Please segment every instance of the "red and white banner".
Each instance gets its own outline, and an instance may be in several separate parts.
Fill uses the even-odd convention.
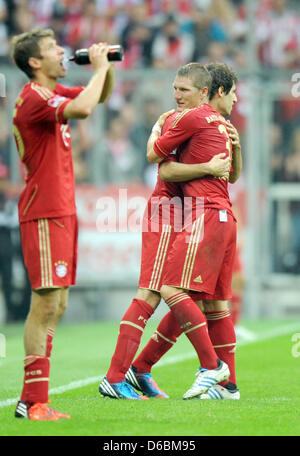
[[[143,213],[152,190],[143,185],[134,185],[126,188],[111,186],[100,188],[89,185],[77,185],[76,190],[76,200],[79,225],[79,250],[77,276],[77,283],[81,285],[103,285],[126,284],[133,285],[137,284],[140,270],[141,236],[141,224]]]

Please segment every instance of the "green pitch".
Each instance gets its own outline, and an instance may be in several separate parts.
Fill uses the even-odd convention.
[[[153,369],[153,375],[158,383],[170,396],[170,400],[127,401],[104,399],[98,393],[99,380],[105,375],[114,349],[118,330],[118,323],[98,323],[75,325],[61,324],[57,329],[54,341],[51,369],[50,398],[54,409],[71,414],[72,419],[55,422],[34,422],[13,418],[14,400],[21,392],[23,370],[22,325],[11,325],[0,328],[6,339],[6,358],[0,358],[0,414],[1,418],[0,435],[18,436],[45,435],[64,436],[210,436],[216,435],[227,436],[300,436],[300,397],[299,393],[300,347],[293,335],[300,334],[300,322],[294,321],[283,321],[242,323],[255,334],[254,340],[240,340],[236,351],[238,385],[241,393],[241,401],[182,401],[182,394],[191,386],[197,366],[197,360],[187,339],[182,336],[160,365]],[[142,340],[142,345],[146,343],[157,323],[149,323]]]

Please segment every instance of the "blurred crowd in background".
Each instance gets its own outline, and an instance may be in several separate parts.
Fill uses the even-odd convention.
[[[123,67],[127,69],[146,67],[153,67],[174,69],[189,61],[226,60],[231,63],[243,66],[247,65],[245,58],[245,44],[249,26],[246,14],[245,0],[180,0],[176,1],[166,0],[0,0],[0,34],[1,40],[0,55],[1,61],[9,61],[9,39],[12,35],[26,31],[36,26],[49,27],[54,29],[61,44],[71,51],[78,48],[85,48],[96,42],[121,43],[124,47],[126,55]],[[296,68],[300,61],[299,20],[296,1],[286,0],[259,0],[257,5],[255,33],[259,42],[259,58],[261,63],[269,67],[284,68]]]
[[[9,53],[9,43],[12,36],[29,30],[37,26],[54,29],[60,45],[64,46],[66,58],[77,49],[86,48],[96,42],[120,43],[124,48],[126,58],[115,66],[118,72],[155,69],[175,72],[178,67],[190,61],[205,63],[212,61],[225,62],[243,75],[238,84],[237,93],[239,100],[230,118],[238,129],[243,143],[246,125],[249,94],[247,74],[250,64],[247,48],[249,33],[254,35],[257,42],[257,61],[261,74],[261,84],[269,84],[275,72],[296,72],[300,64],[300,2],[295,0],[258,0],[254,28],[249,31],[250,24],[247,17],[246,0],[9,0],[0,0],[0,66],[13,65]],[[152,187],[156,176],[156,167],[148,165],[145,157],[146,143],[153,125],[162,111],[171,108],[162,104],[162,93],[154,87],[153,92],[141,89],[143,96],[137,101],[135,80],[125,78],[117,83],[111,98],[105,107],[104,135],[101,139],[102,155],[102,177],[99,186],[110,184],[123,185],[138,183]],[[275,102],[273,120],[269,135],[272,151],[270,164],[272,182],[300,182],[300,104],[299,99],[288,96]],[[7,230],[17,230],[17,220],[9,202],[18,195],[19,187],[10,181],[10,163],[11,120],[7,114],[8,97],[1,97],[0,102],[0,273],[3,283],[9,282],[7,269],[9,250],[1,246],[11,244],[11,248],[19,252],[18,241],[8,241]],[[92,121],[88,119],[79,122],[71,121],[75,173],[77,183],[87,183],[92,181],[89,163],[89,152],[95,147]],[[296,228],[294,238],[296,247],[300,253],[300,201],[291,202],[290,208]],[[300,270],[298,261],[292,272]],[[6,290],[7,295],[13,296],[10,290]],[[172,86],[168,89],[172,97]],[[13,310],[11,318],[15,318]]]
[[[93,43],[103,41],[113,44],[121,42],[125,51],[125,57],[122,63],[117,64],[118,71],[146,68],[156,68],[176,71],[179,66],[191,61],[203,62],[216,61],[226,62],[239,72],[248,70],[249,62],[247,56],[247,35],[249,31],[245,0],[12,0],[0,0],[0,64],[12,64],[9,54],[9,43],[11,36],[31,29],[36,26],[49,27],[55,30],[59,42],[65,49],[66,56],[70,56],[76,49],[89,47]],[[136,84],[128,82],[116,87],[108,106],[109,112],[105,142],[108,156],[116,166],[110,166],[108,159],[107,181],[125,183],[135,178],[147,183],[149,178],[147,164],[140,151],[145,148],[145,141],[154,122],[162,110],[160,101],[150,96],[138,112],[132,100]],[[296,71],[300,63],[300,2],[289,0],[259,0],[257,6],[254,33],[258,43],[257,54],[259,65],[265,69]],[[300,102],[292,96],[290,100],[279,100],[271,134],[275,149],[272,165],[274,169],[274,181],[299,181],[299,171],[292,164],[299,151],[299,130]],[[85,166],[87,153],[92,144],[87,121],[85,126],[81,121],[76,128],[73,139],[76,161],[76,175],[78,181],[89,181],[89,173]],[[0,163],[4,166],[10,166],[7,154],[7,143],[10,137],[10,127],[5,118],[5,99],[0,99]],[[247,84],[241,79],[238,89],[239,102],[233,114],[233,120],[242,135],[244,130],[247,107]]]

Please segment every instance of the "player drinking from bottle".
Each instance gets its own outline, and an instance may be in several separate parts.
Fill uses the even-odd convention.
[[[12,53],[15,63],[30,79],[17,98],[13,117],[13,129],[19,155],[27,170],[26,185],[19,201],[19,218],[23,253],[32,288],[31,304],[24,331],[24,343],[25,349],[23,390],[15,411],[15,416],[37,420],[54,420],[71,417],[53,410],[48,404],[48,394],[50,359],[54,331],[67,306],[69,286],[75,284],[77,253],[77,224],[74,189],[74,179],[70,131],[68,119],[81,119],[90,115],[99,102],[104,102],[110,95],[113,85],[113,69],[107,58],[108,44],[92,45],[88,50],[93,69],[93,73],[86,87],[77,87],[69,88],[57,83],[57,79],[66,77],[66,70],[63,64],[65,50],[59,46],[51,29],[37,29],[14,37],[12,43]]]

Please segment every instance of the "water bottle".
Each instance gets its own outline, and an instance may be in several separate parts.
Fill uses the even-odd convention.
[[[91,63],[89,58],[88,49],[78,49],[80,50],[76,50],[74,55],[69,58],[69,61],[73,61],[77,64],[79,65],[83,65],[90,64]],[[123,49],[121,45],[110,45],[109,47],[109,51],[107,55],[108,61],[112,62],[113,61],[122,61],[124,56],[124,54]]]

